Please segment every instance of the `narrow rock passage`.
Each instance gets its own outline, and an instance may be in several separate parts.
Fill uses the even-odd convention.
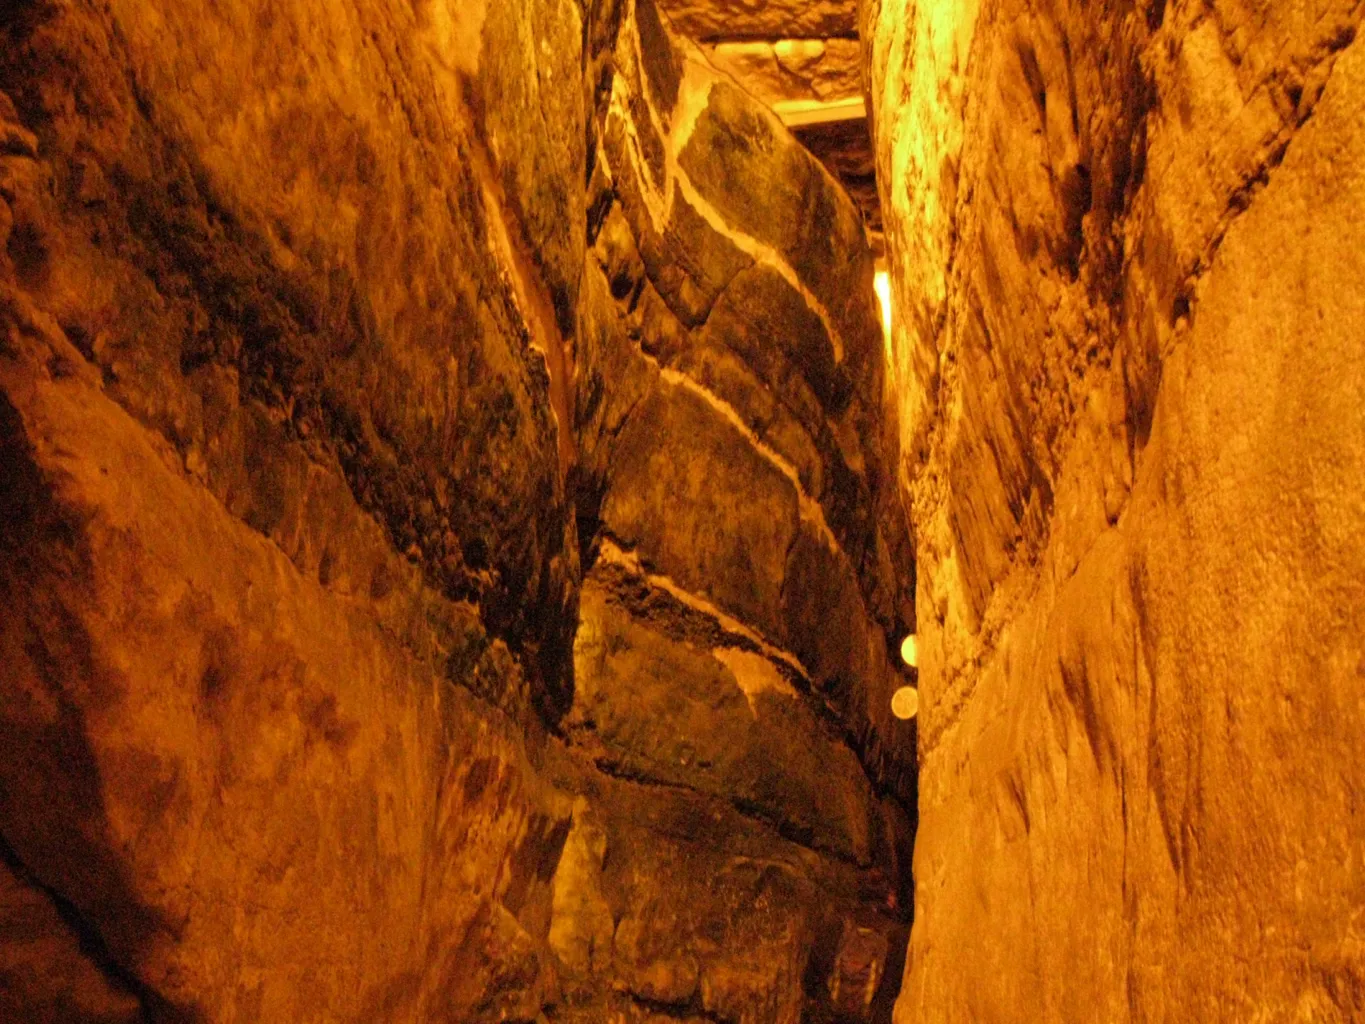
[[[1365,594],[1365,60],[1362,0],[818,0],[69,0],[0,0],[0,1023],[44,1024],[1079,1024],[1164,1021],[1343,1024],[1365,1019],[1365,829],[1361,818]]]

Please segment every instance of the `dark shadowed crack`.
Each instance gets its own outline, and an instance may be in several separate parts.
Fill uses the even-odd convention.
[[[201,1024],[205,1019],[201,1013],[192,1008],[175,1006],[139,979],[131,970],[120,964],[97,927],[74,903],[52,887],[42,882],[24,863],[5,837],[0,834],[0,860],[21,884],[42,894],[51,904],[58,916],[75,938],[81,953],[115,990],[133,997],[139,1002],[141,1019],[148,1024]]]
[[[872,865],[818,841],[813,828],[796,824],[754,801],[739,797],[726,798],[682,783],[662,779],[640,770],[626,767],[605,756],[599,756],[594,759],[593,765],[601,774],[623,783],[689,794],[706,801],[727,805],[747,820],[765,826],[786,841],[857,870],[866,870]]]
[[[876,733],[864,711],[857,722],[814,684],[806,669],[774,657],[751,637],[732,631],[708,613],[691,607],[666,590],[621,565],[599,566],[595,553],[584,565],[593,566],[597,581],[603,585],[609,601],[671,639],[704,650],[727,647],[762,656],[800,696],[802,701],[813,713],[826,735],[851,750],[871,791],[880,798],[891,800],[913,819],[914,807],[908,805],[893,777],[881,778],[872,768],[871,737]],[[599,529],[598,541],[607,540],[625,552],[630,547],[605,529]],[[837,683],[833,679],[825,683],[825,689],[837,689]],[[791,655],[777,644],[772,648]]]

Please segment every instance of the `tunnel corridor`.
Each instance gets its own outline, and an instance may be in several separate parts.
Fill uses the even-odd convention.
[[[816,0],[0,0],[0,1022],[7,1024],[494,1024],[971,1024],[1183,1021],[1344,1022],[1365,1019],[1365,823],[1359,809],[1365,670],[1365,65],[1358,0]]]

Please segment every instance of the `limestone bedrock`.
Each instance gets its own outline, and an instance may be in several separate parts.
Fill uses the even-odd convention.
[[[1357,804],[1365,779],[1365,402],[1365,64],[1360,3],[1340,1],[1093,4],[1015,0],[868,0],[861,9],[896,317],[889,372],[897,395],[917,554],[921,784],[914,923],[898,1022],[1353,1021],[1365,1016],[1365,821]]]
[[[889,1020],[908,939],[916,728],[891,716],[890,697],[905,679],[894,648],[915,623],[909,527],[894,480],[899,458],[866,239],[857,207],[770,111],[670,33],[649,1],[280,0],[21,0],[0,5],[0,1019],[29,1022],[571,1022],[720,1021],[743,1024]]]

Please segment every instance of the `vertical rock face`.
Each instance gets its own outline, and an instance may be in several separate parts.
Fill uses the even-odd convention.
[[[703,1019],[744,1022],[888,1019],[905,947],[914,792],[914,728],[889,719],[892,645],[913,620],[908,538],[892,482],[897,431],[883,411],[882,348],[862,227],[850,201],[763,107],[673,44],[648,3],[223,3],[203,10],[169,2],[32,1],[0,5],[0,762],[0,1016],[7,1020],[426,1021]]]
[[[562,934],[567,1004],[588,1021],[657,1014],[742,1021],[888,1018],[909,891],[908,859],[914,788],[913,730],[890,716],[890,697],[900,678],[887,653],[910,620],[907,537],[884,450],[882,338],[871,295],[871,263],[857,209],[772,114],[715,71],[695,48],[669,40],[648,2],[621,4],[614,39],[590,55],[594,137],[582,327],[577,340],[578,514],[584,552],[573,705],[562,723],[567,746],[607,776],[578,808],[571,845],[582,837],[582,862],[600,866],[600,896],[584,902],[579,885],[565,880]],[[601,971],[613,977],[611,997],[603,999]]]
[[[573,309],[583,250],[581,14],[571,1],[473,19],[444,5],[326,5],[6,4],[0,31],[0,501],[6,526],[0,543],[1,829],[9,872],[29,903],[50,903],[43,939],[78,965],[39,978],[4,944],[6,1018],[65,1020],[63,1006],[94,1007],[91,1020],[476,1020],[536,1011],[554,979],[544,940],[555,860],[569,828],[572,802],[541,779],[536,734],[567,695],[576,555],[561,466],[553,353]]]
[[[1365,1011],[1361,814],[1365,601],[1365,363],[1361,347],[1365,270],[1365,68],[1360,5],[1351,2],[1109,4],[876,0],[864,6],[883,200],[898,315],[892,366],[914,506],[922,676],[920,828],[916,845],[917,912],[898,1021],[1359,1020]]]

